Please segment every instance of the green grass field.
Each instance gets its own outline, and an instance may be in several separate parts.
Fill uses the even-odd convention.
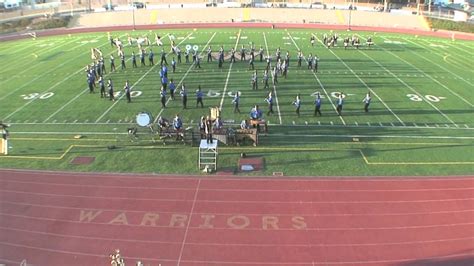
[[[198,45],[202,57],[201,70],[184,63],[178,64],[177,72],[168,74],[177,83],[187,84],[190,109],[182,110],[181,100],[169,101],[166,109],[161,108],[159,92],[160,84],[159,65],[133,68],[129,59],[126,70],[120,70],[120,62],[105,33],[93,33],[24,40],[0,43],[0,58],[3,63],[0,72],[0,120],[10,125],[9,156],[0,156],[0,167],[76,171],[168,173],[197,174],[198,148],[175,143],[164,146],[160,142],[154,143],[151,135],[141,134],[138,140],[131,142],[126,132],[128,127],[135,126],[135,116],[142,111],[171,118],[178,112],[186,124],[196,127],[200,116],[208,114],[208,107],[219,106],[225,121],[237,123],[247,118],[252,105],[258,104],[265,113],[267,109],[264,99],[268,93],[260,82],[258,91],[251,90],[249,63],[238,61],[232,65],[227,60],[221,70],[215,61],[207,64],[205,48],[211,44],[215,52],[221,44],[228,51],[252,43],[274,56],[276,48],[281,47],[283,57],[288,50],[291,57],[288,78],[279,77],[279,85],[270,88],[276,92],[275,115],[263,117],[270,123],[270,134],[261,137],[259,146],[219,146],[219,169],[236,168],[240,153],[244,152],[251,156],[264,156],[266,169],[255,174],[282,172],[286,175],[319,176],[422,175],[468,175],[473,173],[474,155],[473,148],[474,42],[382,33],[352,32],[339,32],[339,45],[331,49],[324,48],[320,41],[324,31],[253,29],[182,29],[157,31],[160,35],[173,34],[183,51],[186,45]],[[84,66],[91,62],[89,50],[99,47],[105,54],[108,77],[113,79],[116,91],[120,91],[116,102],[100,99],[100,93],[88,94]],[[372,36],[376,46],[344,49],[341,38],[349,34],[360,35],[363,45],[367,36]],[[300,48],[306,57],[310,52],[320,57],[318,74],[307,69],[305,61],[302,68],[297,67],[297,52]],[[343,91],[346,95],[342,117],[337,116],[332,95]],[[195,108],[194,92],[200,83],[206,95],[204,99],[205,109]],[[130,80],[136,97],[128,104],[121,90],[126,79]],[[320,92],[323,97],[322,116],[314,117],[314,92]],[[92,164],[78,166],[69,164],[78,155],[97,157]],[[234,115],[231,94],[241,91],[241,114]],[[373,95],[369,114],[364,112],[362,100],[369,90]],[[297,117],[292,102],[299,93],[302,99],[301,116]],[[116,55],[117,72],[109,73],[109,53]],[[261,83],[266,63],[257,61],[256,65]],[[125,45],[125,56],[138,52],[137,47]],[[111,32],[125,43],[127,32]],[[155,62],[159,61],[160,48],[153,46]],[[311,33],[319,39],[314,48],[310,43]],[[133,36],[154,35],[147,32],[131,32]],[[170,43],[166,37],[164,50],[169,51]],[[106,149],[113,144],[116,149]],[[73,139],[80,134],[83,138]]]

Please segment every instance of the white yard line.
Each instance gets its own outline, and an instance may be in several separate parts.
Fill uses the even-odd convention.
[[[33,68],[38,67],[42,67],[44,66],[40,63],[32,63],[32,54],[27,53],[24,58],[30,62],[25,62],[27,63],[25,64],[30,66],[25,68],[20,72],[16,73],[13,75],[8,79],[1,81],[0,84],[3,84],[13,79],[18,75],[20,75],[28,71]],[[77,39],[74,39],[74,40],[55,46],[47,48],[48,49],[43,50],[39,50],[39,48],[35,48],[34,51],[38,51],[42,53],[36,53],[37,57],[41,57],[44,54],[48,53],[57,49],[61,47],[69,44],[73,42],[77,41]],[[20,68],[20,67],[24,65],[22,62],[26,60],[22,60],[21,64],[17,65],[12,65],[12,67]],[[83,44],[77,46],[81,46],[86,44],[88,43]],[[79,40],[81,39],[80,37]]]
[[[46,72],[42,75],[30,80],[29,82],[25,83],[21,86],[12,91],[0,98],[0,101],[4,99],[14,93],[32,83],[38,79],[42,77],[44,77],[48,74],[75,60],[80,57],[84,56],[84,54],[86,54],[91,53],[89,49],[87,52],[79,54],[79,55],[68,60],[58,65],[54,68],[49,71]],[[70,77],[79,72],[84,71],[84,67],[83,67],[78,71],[68,76]],[[110,44],[107,42],[97,47],[101,47]],[[81,46],[86,44],[82,44],[78,46]],[[112,52],[108,54],[115,52],[115,50]],[[36,99],[34,99],[30,101],[34,101]],[[121,37],[124,36],[123,34]],[[45,91],[46,92],[50,90]]]
[[[89,88],[85,88],[81,93],[77,95],[65,104],[62,106],[42,122],[45,123],[55,115],[61,111],[66,107],[77,99],[82,95],[88,91],[89,91]],[[104,83],[106,79],[105,78],[111,74],[113,72],[108,72],[105,76],[104,74]],[[127,63],[130,59],[131,61],[131,57],[130,57],[126,60]],[[168,34],[164,36],[166,37]]]
[[[127,94],[123,93],[122,93],[120,97],[114,101],[112,105],[103,113],[95,120],[95,123],[99,122],[104,116],[108,114],[113,107]],[[155,64],[143,75],[132,85],[130,89],[133,90],[133,88],[147,76],[155,67],[159,65],[160,64]],[[120,91],[120,86],[116,86],[117,90],[115,91]]]
[[[277,136],[300,137],[318,137],[341,138],[350,138],[354,137],[363,138],[397,138],[430,139],[453,139],[470,140],[474,140],[474,137],[466,136],[444,136],[422,135],[377,135],[345,134],[293,134],[273,133],[268,136]],[[128,132],[96,132],[86,131],[82,132],[74,131],[63,131],[65,132],[51,131],[47,132],[45,131],[41,131],[37,132],[33,131],[14,131],[15,134],[36,135],[75,135],[79,134],[84,135],[128,135]]]
[[[418,41],[424,43],[422,44],[426,45],[424,49],[430,53],[436,53],[441,56],[445,56],[449,50],[447,49],[457,49],[464,53],[466,53],[466,56],[468,56],[472,53],[463,49],[459,48],[459,45],[454,45],[451,43],[443,43],[447,46],[445,47],[439,47],[435,45],[436,46],[431,46],[432,42],[429,40],[422,39],[418,39]],[[461,60],[457,58],[451,57],[452,62],[453,61],[457,63],[456,64],[455,63],[446,61],[446,63],[455,67],[460,68],[466,71],[472,72],[474,71],[469,68],[471,66],[467,65],[463,65],[463,61],[462,63]],[[465,69],[468,68],[470,69]]]
[[[91,122],[48,122],[44,123],[38,122],[27,122],[27,120],[24,122],[13,122],[8,124],[15,125],[29,125],[33,126],[40,125],[63,125],[67,126],[82,125],[126,125],[130,124],[130,122],[123,122],[122,123],[120,119],[119,122],[101,122],[97,123]],[[378,128],[386,128],[409,129],[433,129],[437,130],[441,129],[446,130],[465,130],[474,130],[474,127],[472,128],[467,125],[464,127],[439,127],[439,125],[436,126],[418,127],[406,125],[407,126],[397,126],[390,122],[391,126],[375,126]],[[326,124],[321,124],[319,120],[318,124],[302,124],[288,125],[288,127],[319,127],[342,128],[352,127],[355,128],[374,128],[374,126],[367,126],[359,124],[355,121],[355,125],[350,125]],[[231,122],[229,125],[238,126],[241,124],[233,124]]]
[[[405,124],[391,109],[367,84],[358,76],[356,72],[349,67],[341,58],[330,49],[326,49],[328,50],[352,73],[371,93],[379,99],[379,100],[396,119],[403,125],[405,125]],[[324,45],[320,39],[314,34],[312,34],[320,43]]]
[[[358,49],[358,51],[375,63],[380,67],[384,69],[384,70],[395,78],[406,87],[409,89],[424,100],[424,102],[428,104],[437,111],[443,116],[451,123],[455,126],[455,122],[451,119],[438,108],[430,101],[417,91],[414,88],[398,77],[388,69],[377,61],[375,60],[364,52]]]
[[[87,88],[82,91],[82,92],[78,94],[73,98],[63,105],[57,110],[49,116],[42,122],[45,123],[50,119],[55,116],[55,115],[61,111],[70,104],[76,100],[81,96],[90,90],[89,89],[87,86]],[[106,77],[110,75],[113,72],[109,72],[105,75],[104,76],[104,82],[106,81]],[[130,59],[131,61],[131,57],[130,56],[127,60],[127,63]]]
[[[472,107],[474,106],[474,105],[467,100],[463,97],[446,86],[437,80],[435,79],[430,75],[420,69],[407,61],[400,57],[394,53],[382,47],[381,47],[383,50],[389,53],[395,57],[409,65],[413,68],[417,70],[424,75],[444,88],[454,95],[458,97],[458,98],[466,103]]]
[[[280,124],[282,124],[282,120],[279,103],[277,93],[276,87],[274,83],[272,81],[273,86],[273,90],[275,95],[275,98],[277,106],[277,110]],[[262,32],[263,34],[265,44],[266,48],[267,56],[268,58],[270,55],[270,54],[268,46],[266,37],[265,32]],[[274,76],[272,69],[271,64],[270,62],[270,67],[269,72],[271,73],[272,77],[273,80]]]
[[[113,107],[127,94],[123,93],[117,100],[115,100],[113,104],[97,119],[96,119],[95,123],[98,123],[104,116],[108,114]],[[155,67],[159,65],[160,64],[155,64],[132,85],[130,89],[132,90],[135,86],[149,74]],[[177,44],[179,45],[191,36],[194,33],[190,33],[179,43]]]
[[[224,102],[224,99],[226,95],[226,91],[227,89],[230,76],[230,75],[232,68],[234,62],[231,62],[229,67],[223,93],[222,92],[222,97],[220,102],[219,109],[220,110],[222,111],[222,107]],[[234,50],[237,50],[237,48],[241,35],[241,29],[239,29],[239,30],[236,42],[234,48]]]
[[[313,71],[311,71],[320,86],[336,112],[337,114],[337,109],[331,98],[327,92],[324,86],[320,80],[317,76]],[[300,50],[300,49],[296,42],[289,32],[288,33],[287,31],[288,35],[298,50]],[[346,123],[342,116],[338,116],[344,125],[346,125]],[[305,60],[308,64],[308,62],[305,56],[304,57]]]
[[[472,83],[466,80],[462,77],[453,72],[439,64],[438,64],[423,56],[408,49],[411,53],[416,55],[416,56],[420,57],[429,62],[435,65],[449,73],[457,77],[461,80],[468,84],[468,85],[472,87],[473,85]],[[424,48],[423,46],[415,42],[405,39],[407,41],[414,44],[419,47]]]
[[[176,90],[179,90],[178,89],[189,73],[192,69],[194,65],[194,61],[185,73],[179,82],[176,87]],[[204,52],[206,47],[208,47],[213,38],[215,37],[216,33],[215,31],[204,47],[198,56],[201,56],[203,52]],[[161,115],[165,109],[163,108],[162,108],[155,118],[153,123],[157,123],[158,120]],[[166,102],[165,105],[167,106],[171,98],[169,97]]]

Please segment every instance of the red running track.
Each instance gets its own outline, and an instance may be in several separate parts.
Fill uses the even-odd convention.
[[[93,174],[0,170],[0,263],[17,266],[22,261],[35,265],[109,265],[108,254],[118,247],[129,266],[140,260],[146,265],[275,265],[474,265],[474,177],[393,178],[309,179],[286,177],[282,179],[271,178],[201,177]]]

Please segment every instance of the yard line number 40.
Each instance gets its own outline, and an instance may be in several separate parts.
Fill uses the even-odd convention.
[[[420,96],[416,94],[407,94],[407,96],[410,100],[414,101],[419,102],[423,101],[425,99],[432,102],[439,102],[444,99],[446,99],[445,97],[441,97],[430,95]]]

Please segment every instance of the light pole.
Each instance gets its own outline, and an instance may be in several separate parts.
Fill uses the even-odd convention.
[[[350,5],[349,8],[349,15],[348,26],[348,30],[351,30],[351,18],[353,6],[353,0],[352,0]]]
[[[133,30],[136,30],[135,21],[135,6],[132,5],[132,10],[133,24]]]

